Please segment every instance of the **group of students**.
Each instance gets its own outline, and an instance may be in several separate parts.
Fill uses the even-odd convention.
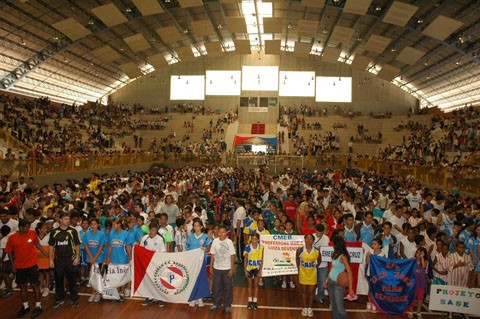
[[[127,264],[131,261],[132,248],[135,243],[154,251],[171,252],[202,248],[207,255],[205,266],[209,274],[213,300],[212,311],[222,307],[229,314],[233,298],[233,278],[235,257],[243,262],[244,273],[249,283],[247,309],[258,309],[258,288],[263,285],[261,269],[263,250],[258,237],[268,234],[296,234],[305,236],[305,245],[297,251],[299,271],[298,282],[303,293],[303,315],[311,316],[315,293],[320,304],[325,302],[325,287],[329,289],[330,302],[339,318],[345,318],[343,303],[345,289],[337,283],[337,275],[348,269],[348,255],[341,242],[363,242],[371,247],[366,256],[373,254],[396,258],[414,258],[425,258],[425,288],[431,282],[462,286],[478,286],[480,282],[479,250],[480,238],[480,199],[440,190],[416,190],[419,186],[414,180],[368,172],[357,175],[344,172],[288,171],[282,176],[272,176],[265,170],[248,171],[219,166],[197,168],[165,169],[149,172],[129,173],[125,176],[115,175],[94,176],[83,181],[70,181],[64,185],[38,187],[32,180],[28,183],[3,180],[0,201],[0,216],[1,247],[6,253],[2,254],[2,277],[6,284],[5,295],[11,294],[11,272],[16,269],[17,283],[21,286],[26,280],[18,271],[24,267],[8,246],[12,234],[20,234],[15,223],[28,223],[44,251],[36,249],[40,279],[26,277],[27,281],[39,282],[39,294],[48,295],[52,281],[49,275],[54,274],[56,300],[55,307],[60,307],[64,301],[64,277],[68,280],[73,306],[78,306],[78,282],[88,281],[89,265],[96,264],[104,271],[111,264]],[[331,240],[337,249],[331,271],[318,255],[319,247],[328,245]],[[291,275],[280,278],[282,288],[295,288],[296,279]],[[120,301],[130,294],[128,287],[120,287]],[[99,302],[102,296],[93,290],[89,302]],[[349,279],[348,300],[356,298]],[[203,300],[196,300],[189,305],[203,307]],[[7,257],[13,262],[15,269],[9,269]],[[374,305],[368,304],[367,309],[376,311]],[[152,304],[153,300],[146,299],[143,304]],[[28,304],[21,307],[24,312]]]

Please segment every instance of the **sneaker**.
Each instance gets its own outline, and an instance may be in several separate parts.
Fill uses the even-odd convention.
[[[88,299],[88,302],[93,302],[96,296],[92,294]]]
[[[311,318],[313,317],[313,312],[312,308],[307,308],[307,316]]]
[[[142,302],[142,304],[140,305],[145,306],[150,305],[153,301],[153,299],[147,298]]]
[[[91,288],[92,287],[90,283],[87,283],[86,287],[89,288]]]
[[[249,310],[253,309],[253,302],[248,302],[247,307],[248,311]]]
[[[324,304],[325,302],[326,301],[322,298],[319,298],[318,300],[320,304]]]
[[[264,286],[264,283],[262,278],[260,278],[259,281],[259,286],[262,287]]]
[[[120,293],[118,302],[123,303],[125,302],[125,298],[123,294],[121,294]]]
[[[165,303],[164,302],[159,300],[157,303],[157,306],[161,308],[165,307]]]
[[[225,307],[224,313],[226,314],[224,315],[228,315],[231,314],[231,307]]]
[[[290,288],[293,289],[295,288],[295,285],[293,281],[290,281]]]
[[[189,307],[193,307],[192,308],[196,306],[196,305],[195,301],[193,301],[189,303]]]
[[[372,304],[371,303],[367,303],[366,308],[367,311],[370,311],[372,308]]]
[[[56,300],[53,306],[54,309],[56,309],[60,307],[60,306],[64,304],[64,301],[62,300]]]
[[[211,306],[210,306],[209,310],[211,311],[215,311],[219,309],[220,309],[220,307],[213,305]]]
[[[284,289],[288,288],[287,287],[286,281],[283,281],[281,287]]]
[[[71,302],[71,307],[74,308],[79,308],[79,301],[77,300]]]
[[[199,299],[198,302],[198,307],[204,307],[204,303],[202,299]]]
[[[351,296],[349,293],[345,298],[344,296],[344,299],[352,302],[358,299],[358,296],[356,295]]]
[[[22,307],[20,311],[16,314],[17,319],[18,318],[22,317],[30,311],[30,308],[29,307],[25,308],[24,308],[22,304]]]
[[[258,309],[258,305],[257,302],[253,302],[253,309],[256,310]]]
[[[32,313],[31,318],[31,319],[35,319],[39,317],[40,316],[42,312],[42,308],[37,306],[38,307],[35,307]]]
[[[102,297],[102,295],[98,294],[96,296],[95,294],[94,302],[97,303],[101,301]]]
[[[48,297],[48,296],[50,292],[48,288],[44,288],[42,293],[42,297],[44,298]]]
[[[308,312],[307,308],[303,308],[301,314],[301,316],[306,317],[307,317],[308,313]]]
[[[372,304],[371,307],[371,311],[372,313],[376,313],[377,311],[377,310],[376,306]]]

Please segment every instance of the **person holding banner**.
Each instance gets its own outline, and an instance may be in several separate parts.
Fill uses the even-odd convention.
[[[131,237],[127,231],[123,229],[122,225],[126,225],[126,221],[121,218],[116,218],[113,222],[113,226],[112,230],[109,235],[108,240],[108,253],[106,263],[108,265],[112,264],[115,265],[129,264],[131,260],[132,252],[131,243]],[[119,301],[124,303],[124,293],[126,285],[122,286],[124,287],[120,287],[120,297]]]
[[[304,236],[305,244],[306,245],[297,249],[296,256],[299,273],[299,283],[301,287],[303,304],[302,315],[304,317],[313,317],[313,312],[312,308],[315,294],[314,291],[317,284],[317,266],[321,264],[321,253],[313,245],[315,237],[311,233]]]
[[[186,246],[186,251],[200,248],[207,253],[210,249],[211,241],[208,235],[204,231],[204,226],[200,218],[195,218],[193,221],[193,226],[192,233],[188,235]],[[204,307],[203,299],[199,298],[198,300],[191,301],[189,305],[190,307],[194,307],[198,304],[198,307]],[[207,256],[204,257],[205,263],[204,267],[206,267]]]
[[[149,228],[149,233],[143,236],[140,241],[140,246],[145,248],[151,251],[158,252],[166,252],[166,244],[162,235],[160,235],[158,231],[159,229],[159,223],[155,220],[150,223]],[[154,299],[147,298],[142,302],[142,306],[146,306],[152,303]],[[164,307],[165,305],[163,301],[158,301],[158,307]]]
[[[415,283],[416,283],[415,290],[415,297],[417,305],[417,318],[420,319],[422,318],[421,309],[423,304],[423,300],[425,295],[425,291],[427,287],[426,278],[426,271],[428,258],[427,251],[424,247],[421,247],[416,251],[415,256],[417,264],[416,266]],[[412,311],[408,311],[408,318],[413,318],[413,314]]]
[[[353,298],[354,297],[353,282],[353,275],[350,266],[350,258],[346,246],[344,238],[336,235],[333,239],[333,243],[334,251],[332,257],[332,267],[328,276],[328,278],[324,285],[328,287],[328,291],[330,296],[330,300],[332,311],[332,315],[333,319],[348,319],[348,315],[344,307],[345,287],[341,286],[338,281],[340,274],[346,271],[348,278],[349,295]]]
[[[98,264],[101,270],[104,259],[103,248],[105,244],[105,233],[99,230],[100,224],[101,226],[99,219],[93,217],[90,221],[90,228],[83,236],[82,241],[85,246],[86,258],[86,262],[91,266]],[[87,302],[94,302],[98,303],[101,299],[101,294],[92,288],[92,293]]]
[[[323,305],[325,298],[325,289],[323,286],[328,274],[328,262],[323,261],[317,265],[317,297],[319,302]],[[314,237],[315,239],[313,244],[316,249],[320,251],[321,246],[328,246],[330,240],[326,234],[325,236],[325,227],[322,223],[315,226],[316,230]]]

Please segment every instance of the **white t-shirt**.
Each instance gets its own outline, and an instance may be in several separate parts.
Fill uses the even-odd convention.
[[[413,208],[420,209],[420,205],[421,197],[418,193],[415,195],[414,195],[411,193],[409,193],[406,197],[409,202],[410,207],[413,209]]]
[[[404,216],[398,217],[395,215],[393,215],[390,220],[392,224],[393,227],[392,228],[391,232],[394,236],[399,237],[397,236],[401,233],[394,227],[396,225],[401,229],[402,229],[402,225],[406,222]]]
[[[401,242],[403,246],[404,256],[405,254],[406,258],[415,258],[416,246],[415,242],[411,242],[406,238],[401,241]]]
[[[215,238],[211,246],[210,253],[215,256],[213,266],[214,269],[221,270],[230,270],[232,265],[231,264],[231,256],[235,254],[235,249],[232,241],[228,238],[222,241],[220,238]]]
[[[6,236],[0,239],[0,259],[3,255],[3,253],[6,247],[8,239],[8,236]],[[3,261],[7,261],[9,260],[8,253]]]
[[[315,232],[314,237],[314,245],[313,243],[314,248],[315,248],[320,251],[320,247],[323,246],[328,246],[328,245],[330,241],[329,237],[326,235],[321,235],[323,236],[319,239]],[[328,266],[328,262],[323,261],[316,267],[320,268],[324,268]]]
[[[6,223],[5,224],[0,221],[0,228],[5,225],[9,226],[11,230],[10,229],[10,234],[14,233],[14,232],[18,231],[18,221],[13,219],[8,219],[10,220]]]
[[[140,242],[140,246],[145,248],[151,251],[158,252],[165,252],[166,250],[165,243],[163,239],[160,235],[157,234],[156,236],[152,238],[148,234],[143,236]]]
[[[174,251],[178,252],[177,247],[177,246],[181,246],[182,247],[182,251],[185,251],[187,239],[187,233],[185,230],[179,231],[178,232],[178,228],[175,232],[175,246]]]
[[[233,217],[233,228],[236,229],[237,227],[238,220],[242,221],[241,222],[240,225],[240,229],[244,227],[244,220],[246,217],[246,211],[244,207],[242,205],[235,210]]]

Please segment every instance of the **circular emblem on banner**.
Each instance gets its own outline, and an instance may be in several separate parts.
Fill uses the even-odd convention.
[[[159,290],[165,294],[170,295],[177,295],[181,293],[185,290],[188,285],[189,281],[189,274],[186,267],[182,264],[172,261],[168,261],[158,266],[154,273],[154,282],[156,286]]]

